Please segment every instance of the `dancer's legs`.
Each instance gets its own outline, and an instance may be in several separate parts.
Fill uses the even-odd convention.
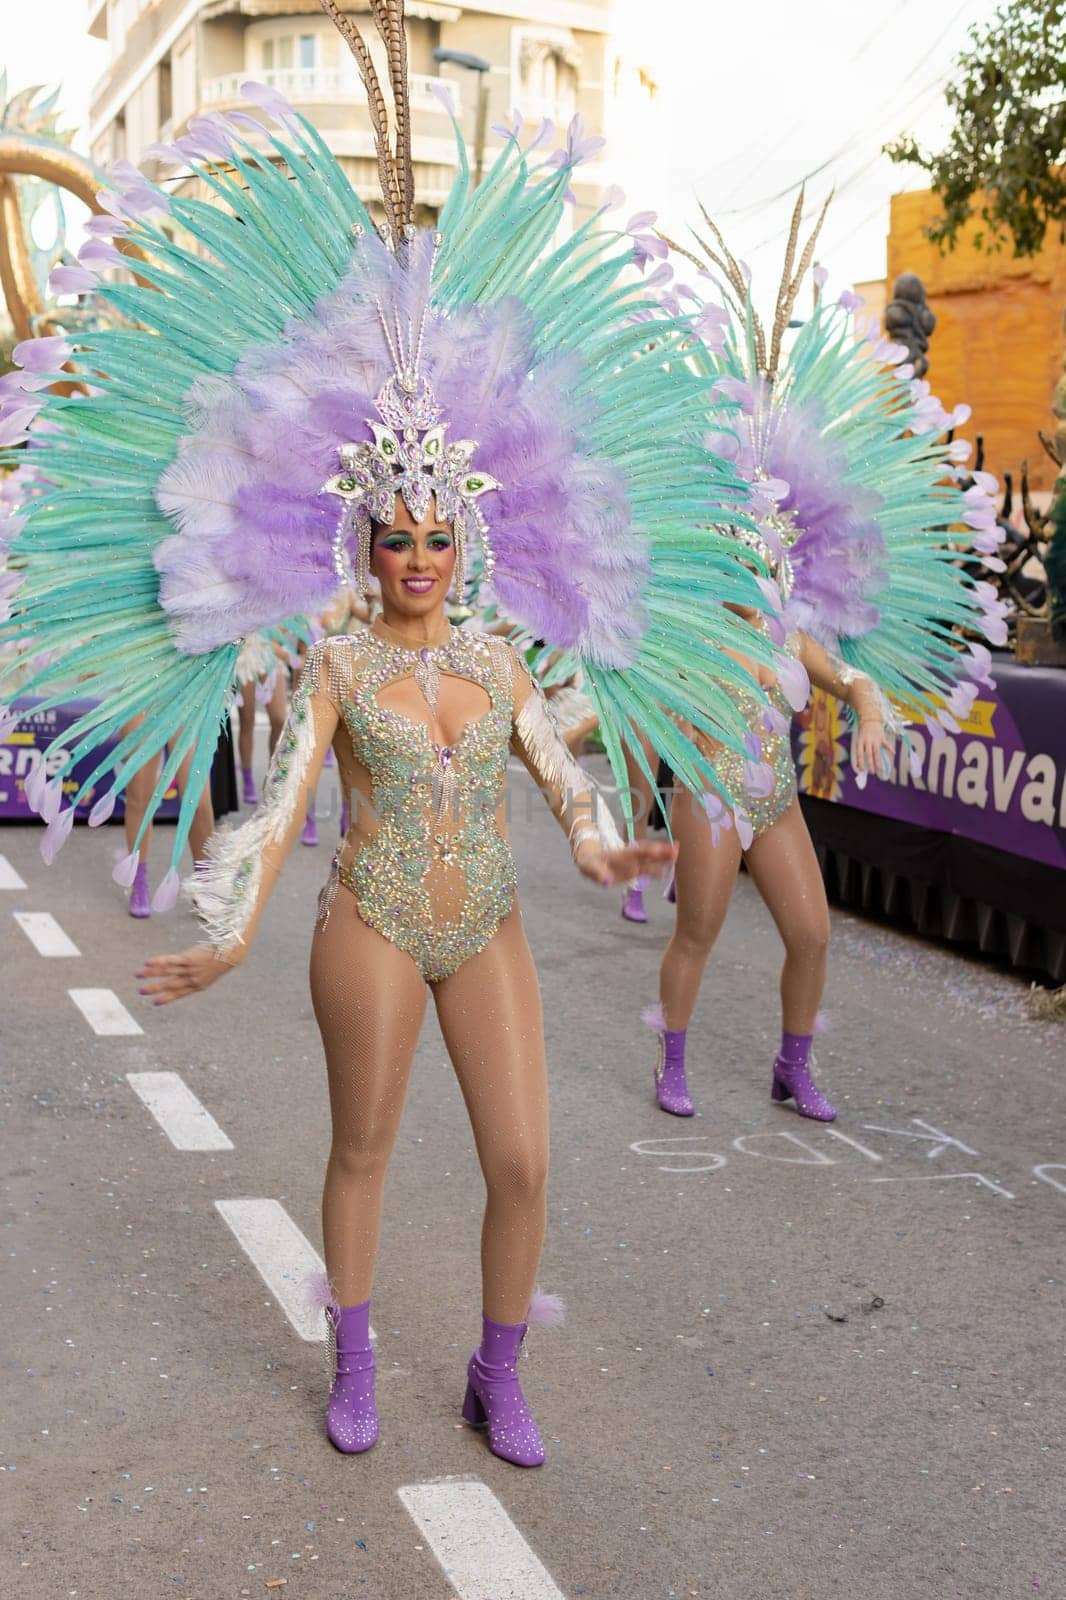
[[[126,786],[124,804],[124,829],[128,851],[132,850],[139,829],[162,768],[163,755],[160,751],[130,777]],[[189,836],[189,843],[194,862],[203,859],[206,842],[214,830],[215,822],[208,779],[201,790]],[[184,794],[188,783],[192,757],[191,751],[178,768],[177,781],[179,793]],[[152,830],[149,826],[141,840],[138,853],[140,863],[147,864]],[[142,716],[127,723],[122,731],[125,736],[145,721]]]
[[[135,840],[161,769],[161,756],[156,755],[130,777],[126,785],[124,803],[124,829],[128,851],[132,851]],[[150,845],[151,831],[150,826],[145,832],[139,845],[138,856],[141,863],[147,863]]]
[[[633,752],[626,746],[624,750],[630,796],[633,807],[633,835],[638,841],[647,838],[651,813],[654,807],[656,798],[652,786]],[[644,743],[644,754],[652,772],[656,771],[657,757],[649,744]]]
[[[687,1029],[696,1003],[706,963],[725,918],[739,867],[740,845],[735,829],[721,831],[717,845],[712,843],[712,831],[700,799],[678,787],[671,805],[671,832],[680,849],[675,867],[677,912],[674,932],[665,952],[660,972],[660,998],[667,1030],[676,1031]]]
[[[781,978],[782,1021],[784,1032],[799,1036],[811,1035],[825,985],[830,925],[826,895],[814,848],[797,799],[793,800],[787,812],[753,843],[745,858],[755,886],[770,911],[786,948]]]
[[[205,854],[207,842],[214,831],[215,821],[212,804],[210,775],[208,775],[199,795],[189,835],[189,845],[194,862],[203,861]],[[192,756],[191,751],[179,768],[177,778],[179,792],[184,795],[189,779]]]
[[[270,757],[273,757],[274,751],[284,725],[288,709],[287,676],[284,665],[279,661],[275,672],[273,688],[270,700],[265,704],[269,726],[268,746]]]
[[[254,731],[256,709],[256,684],[253,679],[242,686],[238,703],[238,758],[240,767],[246,771],[253,767]]]
[[[312,943],[310,969],[312,999],[326,1054],[333,1134],[321,1205],[326,1266],[337,1301],[343,1306],[361,1305],[371,1294],[380,1229],[382,1195],[386,1171],[400,1123],[408,1081],[426,1004],[426,986],[412,959],[362,922],[347,891],[339,890],[326,926],[317,930]]]
[[[483,1310],[499,1324],[524,1324],[534,1287],[545,1233],[548,1153],[548,1094],[539,985],[518,910],[512,911],[488,946],[433,988],[441,1028],[469,1113],[487,1192],[482,1238]]]

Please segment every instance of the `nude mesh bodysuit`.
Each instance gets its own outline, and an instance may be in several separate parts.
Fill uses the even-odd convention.
[[[595,806],[605,847],[617,842],[583,772],[565,747],[521,657],[502,639],[453,631],[442,646],[426,653],[404,650],[367,631],[322,641],[311,649],[257,809],[242,827],[215,835],[191,892],[208,937],[227,961],[243,960],[284,857],[302,829],[305,804],[332,743],[352,820],[323,892],[310,961],[311,995],[326,1057],[333,1135],[323,1194],[323,1236],[328,1273],[341,1305],[360,1305],[371,1293],[380,1228],[383,1187],[429,992],[468,1110],[487,1191],[482,1237],[483,1307],[489,1316],[508,1325],[525,1320],[543,1241],[548,1143],[547,1086],[539,987],[517,906],[513,858],[504,830],[504,783],[511,750],[529,767],[563,825]],[[450,748],[433,743],[443,720],[455,740]]]
[[[514,654],[502,641],[455,631],[447,645],[432,652],[410,652],[368,632],[339,640],[331,651],[330,672],[355,760],[371,777],[369,800],[356,807],[346,847],[339,851],[321,902],[322,918],[329,916],[338,882],[353,894],[361,918],[412,957],[427,982],[441,981],[487,944],[513,905],[516,883],[512,852],[495,818],[503,793],[513,720]],[[486,692],[489,709],[466,725],[453,748],[433,743],[428,726],[378,701],[380,691],[406,677],[415,676],[430,711],[435,709],[441,674],[468,679]]]

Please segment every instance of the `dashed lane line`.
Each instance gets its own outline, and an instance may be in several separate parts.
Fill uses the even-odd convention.
[[[51,914],[38,912],[12,912],[13,918],[41,956],[51,958],[78,957],[82,953]]]
[[[469,1478],[450,1478],[400,1487],[398,1496],[425,1538],[458,1600],[483,1600],[490,1594],[493,1600],[564,1600],[563,1594],[487,1485]]]
[[[4,855],[0,854],[0,890],[24,890],[27,886],[19,874]]]
[[[143,1071],[126,1073],[127,1080],[176,1149],[184,1151],[217,1151],[234,1149],[233,1143],[178,1073],[173,1071]]]
[[[144,1032],[113,991],[99,988],[72,988],[68,992],[74,1003],[96,1033],[103,1036],[126,1036],[139,1035]]]
[[[325,1320],[321,1308],[308,1305],[306,1280],[310,1274],[323,1272],[324,1266],[320,1257],[280,1203],[268,1198],[238,1198],[215,1201],[215,1206],[274,1296],[299,1336],[309,1342],[323,1341],[325,1336]]]

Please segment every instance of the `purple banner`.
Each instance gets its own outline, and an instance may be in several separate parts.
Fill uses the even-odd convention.
[[[862,789],[850,763],[850,739],[840,702],[818,690],[794,725],[793,742],[800,792],[941,832],[954,833],[1057,868],[1066,868],[1066,671],[1054,668],[1024,668],[1005,658],[994,665],[995,691],[984,687],[960,733],[934,740],[924,728],[908,729],[917,760],[900,743],[889,778],[870,778]]]
[[[96,701],[76,698],[46,710],[37,710],[40,700],[15,698],[11,706],[21,713],[19,722],[0,744],[0,822],[34,818],[25,798],[25,781],[43,758],[45,748],[67,731]],[[79,761],[64,780],[64,797],[69,801],[102,757],[109,744],[100,747],[90,756]],[[172,785],[156,815],[161,820],[174,819],[178,810],[177,788]],[[78,819],[85,818],[99,794],[91,791],[79,806],[76,814]],[[63,760],[60,745],[45,764],[50,777]],[[119,819],[124,815],[121,797],[113,815]]]

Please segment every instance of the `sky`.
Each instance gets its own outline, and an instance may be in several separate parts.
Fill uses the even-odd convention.
[[[648,53],[657,73],[669,152],[650,192],[638,192],[633,199],[656,206],[667,229],[679,236],[702,200],[722,228],[732,249],[772,291],[798,181],[807,174],[810,204],[836,189],[818,253],[830,272],[830,288],[884,276],[889,197],[894,191],[922,186],[921,172],[893,166],[879,151],[886,141],[907,130],[935,147],[950,126],[942,97],[953,61],[964,46],[970,24],[991,18],[995,0],[747,0],[746,5],[714,0],[615,0],[619,27],[628,46]],[[18,21],[6,19],[0,46],[0,67],[7,66],[9,86],[63,82],[67,126],[85,129],[89,89],[106,65],[107,47],[84,32],[88,0],[37,0],[18,7]]]

